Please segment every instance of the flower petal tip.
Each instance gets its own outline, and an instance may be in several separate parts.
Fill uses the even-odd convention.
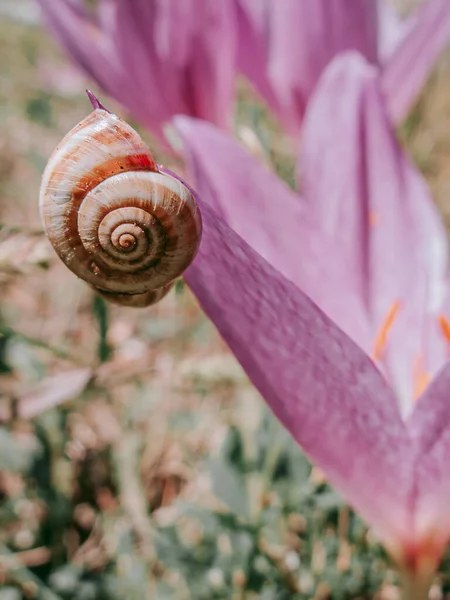
[[[206,121],[185,115],[178,114],[173,117],[172,122],[176,130],[182,132],[189,132],[190,126],[194,125],[199,122],[206,123]]]
[[[328,73],[343,72],[341,73],[350,72],[353,76],[364,77],[376,77],[378,72],[377,67],[370,63],[362,54],[355,50],[347,50],[340,53],[331,60],[329,68],[327,70]]]
[[[95,110],[99,109],[111,113],[98,99],[90,90],[86,90],[86,92],[91,103],[94,109]]]

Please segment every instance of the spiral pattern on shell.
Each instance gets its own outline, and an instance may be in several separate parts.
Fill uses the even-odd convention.
[[[201,238],[201,218],[192,193],[177,179],[159,171],[150,151],[136,131],[115,115],[98,108],[69,132],[51,156],[43,175],[40,196],[40,210],[47,234],[56,252],[69,269],[96,289],[106,298],[116,303],[134,306],[142,306],[157,301],[169,291],[175,279],[180,276],[193,260]]]

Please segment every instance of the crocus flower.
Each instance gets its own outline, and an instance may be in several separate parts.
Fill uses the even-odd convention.
[[[204,0],[100,0],[96,12],[90,11],[81,0],[39,0],[43,15],[53,33],[75,62],[110,95],[122,103],[130,112],[164,142],[163,126],[177,113],[206,119],[222,127],[227,126],[234,96],[235,63],[237,46],[234,7],[227,1],[214,2]]]
[[[308,100],[324,68],[338,53],[351,49],[358,51],[383,71],[383,86],[389,99],[386,109],[396,123],[405,116],[448,37],[450,24],[450,3],[446,0],[427,0],[423,7],[407,21],[401,23],[385,0],[224,0],[217,2],[199,0],[100,0],[95,11],[91,10],[80,0],[38,0],[50,29],[75,62],[110,95],[118,100],[165,144],[164,126],[178,113],[208,120],[222,127],[227,127],[233,103],[236,72],[239,68],[252,82],[289,131],[294,134],[298,132]]]
[[[390,124],[379,71],[355,52],[337,57],[324,72],[306,109],[299,161],[304,185],[299,196],[225,134],[210,124],[181,116],[175,121],[184,141],[189,169],[196,186],[204,223],[203,241],[198,258],[187,272],[186,281],[272,410],[313,461],[374,528],[418,595],[412,597],[425,598],[430,580],[450,536],[450,412],[449,315],[447,261],[448,246],[444,229],[422,178],[399,148]]]
[[[382,69],[382,85],[389,98],[387,109],[392,119],[397,122],[404,118],[425,81],[430,69],[448,39],[450,28],[450,3],[446,0],[427,0],[421,8],[404,22],[399,21],[386,0],[293,0],[236,0],[239,29],[239,67],[255,86],[288,129],[294,132],[298,131],[310,96],[323,70],[334,56],[346,50],[356,50]]]

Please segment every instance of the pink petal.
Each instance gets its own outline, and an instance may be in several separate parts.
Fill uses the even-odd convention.
[[[449,400],[450,378],[450,365],[447,364],[428,388],[425,393],[420,399],[408,423],[410,434],[416,444],[415,493],[416,528],[419,541],[426,549],[430,559],[439,559],[441,553],[450,539],[450,513],[449,509],[450,483],[450,404]]]
[[[404,20],[398,15],[394,7],[390,4],[389,0],[378,0],[378,52],[380,63],[385,61],[408,32],[413,23],[414,16]]]
[[[115,38],[117,34],[109,35],[115,30],[118,16],[118,4],[108,2],[108,10],[101,2],[98,20],[81,5],[71,0],[38,0],[45,20],[54,35],[76,64],[106,92],[118,100],[139,118],[163,141],[161,112],[160,95],[155,94],[143,101],[142,90],[139,86],[140,78],[132,77],[124,68],[122,57],[118,53]],[[139,40],[135,35],[135,54],[138,54]],[[123,30],[127,30],[129,19],[123,21]],[[108,25],[108,31],[103,28]]]
[[[302,266],[302,257],[298,243],[307,216],[302,208],[301,199],[280,180],[243,149],[234,139],[206,122],[185,117],[176,117],[175,126],[182,137],[188,169],[200,196],[238,233],[258,252],[287,277],[297,283]]]
[[[234,7],[231,1],[221,2],[212,2],[208,0],[191,0],[191,18],[195,24],[195,30],[189,42],[190,46],[190,53],[188,65],[185,75],[185,95],[192,89],[193,107],[187,114],[208,120],[222,127],[227,127],[229,123],[229,118],[234,99],[237,55],[237,34]],[[174,48],[178,43],[180,23],[172,20],[172,26],[175,31],[175,37]],[[162,4],[168,0],[161,0]],[[176,4],[179,0],[172,0]]]
[[[383,88],[386,98],[388,113],[393,122],[400,122],[407,114],[421,89],[426,82],[437,58],[448,42],[450,34],[450,2],[446,0],[430,0],[421,8],[419,14],[414,15],[414,22],[408,34],[389,58],[383,68]]]
[[[131,11],[128,0],[118,0],[116,28],[112,33],[126,72],[137,79],[143,102],[150,102],[149,111],[153,101],[158,99],[158,108],[154,110],[155,118],[158,111],[163,121],[177,113],[201,117],[212,121],[221,126],[226,126],[233,100],[237,45],[234,8],[230,2],[212,3],[207,0],[187,0],[181,4],[178,0],[136,0]]]
[[[38,0],[45,20],[53,34],[75,62],[91,77],[99,82],[105,91],[109,87],[108,82],[111,78],[111,68],[100,50],[99,40],[103,37],[98,24],[81,5],[70,0]]]
[[[310,102],[304,124],[300,158],[304,194],[314,226],[305,236],[304,244],[311,236],[323,247],[320,274],[305,290],[316,303],[370,354],[374,348],[375,339],[393,308],[398,302],[399,309],[380,359],[406,411],[411,406],[415,391],[414,373],[419,360],[432,373],[443,363],[444,355],[436,356],[437,364],[427,364],[427,357],[423,355],[424,331],[430,317],[436,320],[445,294],[447,259],[447,245],[445,231],[423,180],[404,155],[398,145],[386,116],[377,71],[355,53],[348,53],[334,60],[323,75]],[[364,309],[369,326],[365,331],[355,318],[355,297]]]
[[[153,32],[155,49],[156,53],[163,61],[172,62],[182,68],[189,60],[191,51],[190,44],[190,40],[196,31],[196,16],[198,21],[201,15],[195,15],[196,10],[195,1],[189,0],[181,2],[174,0],[159,1],[154,2],[145,2],[147,11],[142,3],[142,9],[147,12],[146,21],[150,25]],[[180,24],[183,24],[184,31],[180,33]],[[198,9],[202,6],[197,1]]]
[[[322,301],[338,323],[346,325],[350,334],[362,345],[365,340],[372,340],[363,299],[357,293],[347,293],[347,273],[344,266],[345,277],[340,271],[335,271],[330,256],[335,257],[335,248],[327,230],[321,230],[321,213],[314,214],[314,207],[305,206],[304,200],[289,189],[285,184],[250,155],[230,137],[208,123],[183,117],[176,117],[175,124],[182,137],[188,170],[199,194],[241,237],[286,277],[317,301]],[[312,177],[322,179],[316,173],[321,173],[322,165],[316,165],[319,170],[312,173]],[[317,200],[323,206],[325,199],[330,202],[328,189],[327,195]],[[323,152],[317,147],[318,156]],[[317,216],[317,222],[311,218]]]
[[[204,228],[199,254],[185,275],[188,284],[251,379],[277,416],[315,463],[325,470],[330,480],[380,533],[393,553],[400,553],[400,547],[411,535],[409,495],[412,486],[409,442],[391,391],[371,361],[293,284],[288,281],[253,250],[207,205],[199,199]]]
[[[124,103],[136,118],[152,131],[162,137],[163,124],[169,120],[174,111],[179,112],[183,110],[182,103],[176,92],[176,83],[170,70],[164,74],[164,66],[158,58],[152,38],[154,33],[152,24],[155,20],[154,3],[141,0],[134,0],[134,10],[130,10],[129,3],[123,0],[117,0],[114,4],[114,11],[109,16],[109,28],[105,32],[110,48],[109,52],[111,57],[116,54],[123,79],[123,89],[115,89],[113,95]]]
[[[100,1],[96,15],[92,17],[72,0],[39,0],[47,21],[55,35],[77,63],[112,96],[126,106],[133,115],[162,139],[163,126],[176,114],[186,114],[208,119],[221,126],[227,126],[233,102],[237,47],[235,9],[231,2],[212,3],[207,0],[187,0],[181,3],[176,0],[118,0],[114,2]]]
[[[235,0],[238,26],[238,64],[241,71],[255,87],[272,110],[277,113],[279,109],[275,93],[269,80],[268,73],[269,47],[269,32],[271,4],[269,0]]]
[[[337,54],[349,49],[357,50],[371,61],[377,62],[377,8],[374,0],[313,0],[278,0],[271,5],[270,26],[269,79],[276,92],[281,109],[283,121],[297,129],[301,123],[308,99],[325,67]]]

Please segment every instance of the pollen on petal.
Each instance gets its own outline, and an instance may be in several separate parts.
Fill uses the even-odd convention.
[[[369,225],[373,227],[378,225],[380,221],[380,217],[378,212],[376,211],[371,211],[368,216]]]
[[[422,354],[419,354],[414,363],[413,370],[413,388],[414,400],[416,400],[423,394],[425,390],[428,386],[431,379],[430,374],[425,370],[424,365],[424,359]]]
[[[385,318],[375,339],[372,355],[373,360],[380,360],[386,346],[389,332],[397,315],[398,311],[400,307],[400,303],[397,299],[391,306]]]
[[[450,343],[450,323],[448,319],[443,315],[440,315],[438,319],[442,334],[447,342]]]

